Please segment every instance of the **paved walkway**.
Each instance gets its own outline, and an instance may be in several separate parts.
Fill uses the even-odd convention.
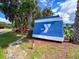
[[[8,32],[12,31],[12,29],[0,29],[0,35],[1,35]]]
[[[25,58],[27,54],[27,52],[26,51],[21,49],[19,46],[20,45],[16,45],[14,46],[10,46],[5,50],[6,54],[6,59],[28,59],[26,58]]]

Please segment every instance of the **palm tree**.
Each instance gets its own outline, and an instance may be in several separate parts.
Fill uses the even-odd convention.
[[[16,25],[15,21],[17,20],[15,19],[17,15],[18,9],[18,4],[17,2],[16,4],[17,0],[1,0],[2,5],[0,7],[1,9],[0,10],[4,13],[6,17],[10,22],[15,23],[15,25]],[[15,26],[15,27],[16,27],[17,26]]]
[[[36,0],[1,0],[1,3],[4,4],[0,6],[0,10],[2,10],[6,16],[7,19],[8,17],[9,21],[10,21],[14,24],[15,24],[16,29],[18,27],[25,26],[26,28],[28,23],[28,28],[31,29],[32,27],[31,28],[31,24],[33,17],[32,19],[32,15],[34,11],[34,9],[35,11],[37,7],[36,2]]]
[[[43,12],[43,16],[52,16],[53,15],[52,11],[50,7],[46,8]]]

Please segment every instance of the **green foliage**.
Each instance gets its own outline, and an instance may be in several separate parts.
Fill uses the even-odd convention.
[[[29,24],[28,21],[29,19],[30,21],[29,17],[32,16],[32,12],[37,8],[37,5],[35,0],[9,0],[6,2],[5,0],[1,2],[3,3],[0,7],[0,8],[4,13],[6,16],[7,19],[8,17],[9,21],[13,22],[11,23],[15,25],[15,27],[19,27],[23,26],[27,27],[27,24]],[[32,21],[32,18],[31,19]]]
[[[14,26],[11,24],[6,24],[5,23],[4,28],[12,28]]]
[[[31,11],[32,12],[36,7],[36,2],[35,4],[34,0],[24,0],[24,3],[23,0],[22,1],[22,5],[20,7],[20,12],[26,12],[27,13]]]
[[[43,12],[43,16],[52,16],[53,15],[52,11],[50,7],[46,8]]]
[[[73,26],[71,25],[65,25],[64,28],[64,32],[66,36],[66,37],[71,38],[71,36],[72,36],[74,32],[73,31]]]

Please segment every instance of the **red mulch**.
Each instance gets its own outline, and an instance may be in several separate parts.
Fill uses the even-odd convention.
[[[59,52],[62,52],[58,54],[55,59],[65,59],[66,54],[68,47],[73,45],[74,46],[79,47],[78,45],[75,45],[71,43],[67,40],[65,40],[65,41],[61,43],[61,42],[50,41],[41,39],[35,39],[35,47],[40,47],[38,46],[43,45],[50,46],[48,45],[55,46],[60,46],[61,47],[61,51]],[[46,56],[44,56],[43,59],[48,59],[48,57]]]
[[[64,45],[65,46],[70,43],[68,42],[70,41],[66,40],[63,42],[55,41],[42,39],[36,39],[34,40],[35,44],[35,47],[37,47],[41,45],[46,45],[46,46],[50,45],[59,46],[63,46]]]

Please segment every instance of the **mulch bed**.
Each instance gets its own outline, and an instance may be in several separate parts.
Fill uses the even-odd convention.
[[[34,39],[35,44],[35,48],[36,48],[42,45],[50,46],[61,47],[61,50],[59,54],[55,55],[55,59],[67,59],[66,56],[67,50],[68,50],[70,46],[75,47],[79,47],[78,45],[73,44],[68,41],[70,40],[65,40],[64,42],[60,42],[47,40],[41,39]],[[45,55],[43,59],[48,59],[47,55],[46,57]]]

